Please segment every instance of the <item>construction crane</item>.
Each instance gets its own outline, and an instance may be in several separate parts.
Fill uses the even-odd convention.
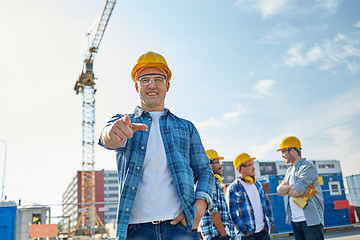
[[[89,38],[89,48],[85,56],[83,63],[82,71],[78,79],[75,84],[74,89],[77,94],[81,93],[83,101],[82,110],[82,162],[81,185],[81,205],[80,212],[77,223],[75,228],[74,235],[91,235],[98,233],[104,233],[106,230],[104,225],[96,212],[95,203],[95,195],[94,144],[95,114],[95,95],[96,91],[95,76],[93,70],[93,64],[95,55],[97,52],[109,20],[117,0],[107,0],[98,22],[96,30],[92,38]]]

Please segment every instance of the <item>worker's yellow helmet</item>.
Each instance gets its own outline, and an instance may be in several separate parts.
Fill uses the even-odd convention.
[[[298,138],[294,136],[289,136],[284,138],[283,138],[281,143],[280,145],[280,149],[276,150],[278,151],[282,151],[283,149],[290,148],[297,148],[301,150],[301,144]]]
[[[210,150],[206,150],[206,153],[209,159],[212,160],[218,160],[220,161],[224,159],[224,157],[219,157],[217,152],[215,150],[209,149]]]
[[[150,51],[138,57],[137,63],[134,67],[132,71],[131,76],[134,82],[136,83],[137,81],[137,76],[140,70],[141,70],[147,67],[156,67],[162,69],[165,73],[167,77],[167,81],[170,81],[172,75],[170,70],[164,57],[161,55],[151,51]]]
[[[249,154],[245,153],[242,153],[238,155],[233,162],[233,164],[236,170],[238,170],[238,167],[242,164],[250,160],[254,161],[257,158],[251,158]]]

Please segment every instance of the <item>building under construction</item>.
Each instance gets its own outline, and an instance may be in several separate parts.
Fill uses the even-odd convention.
[[[60,221],[62,232],[65,236],[69,232],[73,235],[88,235],[83,231],[91,232],[94,234],[105,234],[104,227],[100,224],[92,228],[79,231],[79,226],[77,225],[83,212],[88,210],[82,207],[82,188],[81,184],[82,180],[82,171],[78,171],[72,179],[62,196],[62,216],[68,216],[68,218],[64,218]],[[104,226],[109,223],[116,221],[118,200],[118,185],[117,172],[114,170],[102,170],[100,171],[95,171],[95,186],[94,190],[95,194],[95,200],[94,202],[96,214],[101,222]],[[94,222],[98,219],[94,218],[89,220]]]

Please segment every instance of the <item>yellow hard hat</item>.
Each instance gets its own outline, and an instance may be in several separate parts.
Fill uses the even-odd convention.
[[[206,153],[209,159],[212,160],[218,160],[220,161],[224,159],[224,157],[219,157],[217,152],[215,150],[209,149],[210,150],[206,150]]]
[[[256,159],[257,158],[252,158],[246,153],[242,153],[238,155],[233,162],[233,164],[236,170],[239,166],[244,163],[250,160],[252,160],[252,161]]]
[[[132,71],[131,76],[134,82],[137,82],[137,76],[140,70],[141,70],[147,67],[155,67],[160,68],[164,70],[167,76],[167,81],[170,81],[172,75],[170,70],[164,57],[161,55],[151,51],[150,51],[138,57],[137,63],[134,67]]]
[[[280,145],[280,149],[276,150],[278,151],[282,151],[283,149],[290,148],[297,148],[301,150],[301,144],[298,138],[294,136],[289,136],[284,138],[283,138],[281,143]]]

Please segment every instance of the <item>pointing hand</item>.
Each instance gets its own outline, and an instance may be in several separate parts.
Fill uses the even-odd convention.
[[[138,131],[139,130],[144,130],[148,129],[148,126],[144,124],[138,123],[132,123],[130,117],[127,115],[116,121],[111,125],[105,127],[102,133],[102,140],[103,142],[108,148],[115,149],[121,146],[126,139],[132,137],[134,132]]]

